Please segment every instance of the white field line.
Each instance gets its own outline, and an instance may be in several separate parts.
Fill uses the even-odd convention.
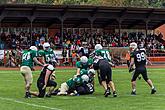
[[[34,104],[21,101],[12,99],[10,98],[6,98],[0,97],[0,100],[9,101],[21,104],[35,107],[48,109],[51,110],[61,110],[63,109],[54,108],[46,106]]]

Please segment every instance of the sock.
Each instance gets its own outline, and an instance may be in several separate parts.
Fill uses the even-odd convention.
[[[134,92],[136,92],[136,89],[131,90]]]
[[[156,87],[152,86],[152,90],[153,89]]]

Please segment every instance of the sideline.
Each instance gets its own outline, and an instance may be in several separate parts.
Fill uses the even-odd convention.
[[[1,100],[9,101],[21,104],[35,107],[48,109],[51,110],[61,110],[63,109],[54,108],[46,106],[34,104],[21,101],[12,99],[10,98],[6,98],[0,97],[0,101]]]

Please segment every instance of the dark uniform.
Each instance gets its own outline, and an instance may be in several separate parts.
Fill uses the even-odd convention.
[[[94,91],[94,74],[90,72],[88,74],[88,72],[86,69],[87,72],[84,71],[82,74],[83,75],[84,74],[88,75],[89,79],[89,81],[87,82],[85,82],[81,85],[76,87],[76,89],[77,93],[81,95],[88,94],[92,94]],[[82,71],[82,70],[81,69],[81,71]]]
[[[40,75],[37,81],[37,88],[38,86],[39,93],[38,97],[44,97],[46,92],[46,88],[44,89],[42,89],[45,84],[45,79],[47,68],[49,70],[48,65],[49,66],[48,64],[47,66],[45,66],[42,70]],[[54,81],[49,79],[51,78],[50,77],[53,72],[55,70],[52,71],[51,69],[52,73],[51,73],[48,79],[47,86],[45,87],[52,87],[52,86],[56,87],[57,85],[58,84]]]
[[[97,70],[99,69],[100,71],[100,75],[101,81],[106,81],[107,82],[112,81],[112,72],[111,67],[108,61],[109,60],[107,60],[103,58],[104,59],[95,59],[93,65],[94,69]]]
[[[144,80],[147,81],[148,79],[146,67],[146,60],[147,62],[146,58],[146,54],[145,49],[141,48],[143,49],[138,49],[131,53],[131,58],[134,58],[135,68],[135,72],[133,76],[131,81],[135,81],[140,74],[142,75]]]

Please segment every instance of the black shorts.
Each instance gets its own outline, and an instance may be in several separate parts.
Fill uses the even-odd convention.
[[[147,81],[148,79],[147,71],[146,68],[142,67],[143,68],[136,68],[134,73],[132,77],[132,80],[130,81],[136,81],[137,77],[141,74],[144,80]]]
[[[101,81],[106,81],[108,84],[110,80],[111,82],[112,80],[112,72],[111,67],[108,61],[103,60],[101,61],[100,62],[99,66],[100,72],[100,76],[101,80],[100,78]]]
[[[46,88],[44,89],[42,89],[44,85],[44,83],[40,81],[37,81],[37,85],[39,92],[38,98],[39,96],[40,98],[44,97],[46,92]],[[57,83],[55,81],[49,80],[46,87],[56,87],[57,85]]]

